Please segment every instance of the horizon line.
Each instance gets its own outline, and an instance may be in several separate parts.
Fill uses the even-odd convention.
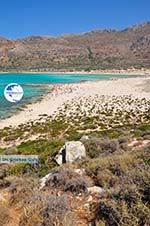
[[[86,31],[74,33],[69,33],[69,32],[67,33],[55,35],[47,34],[48,35],[40,34],[31,34],[24,36],[16,38],[10,38],[6,36],[0,35],[0,38],[10,40],[19,40],[28,38],[33,37],[42,37],[53,38],[57,38],[66,36],[77,35],[81,35],[92,32],[99,31],[112,31],[117,32],[121,31],[120,32],[125,30],[128,29],[142,25],[150,24],[150,20],[148,21],[142,22],[127,26],[123,28],[97,28]]]

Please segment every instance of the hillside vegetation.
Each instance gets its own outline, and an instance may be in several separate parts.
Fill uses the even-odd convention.
[[[64,130],[64,126],[62,122],[53,121],[53,127],[54,131],[47,131],[47,137],[31,141],[29,140],[16,146],[0,149],[1,153],[6,154],[38,154],[40,159],[40,166],[31,166],[27,164],[1,165],[0,172],[0,194],[1,216],[0,225],[3,226],[60,226],[89,226],[93,225],[98,226],[125,226],[129,225],[134,226],[146,226],[150,224],[150,152],[150,125],[148,121],[146,124],[130,125],[106,130],[91,132],[87,134],[78,132],[75,128],[72,132],[68,130]],[[69,164],[65,164],[59,167],[53,160],[53,158],[65,142],[71,140],[81,140],[85,146],[87,157],[82,160]],[[54,175],[51,180],[47,181],[44,188],[40,190],[40,179],[50,172]],[[102,193],[89,193],[87,187],[96,186],[102,189]],[[10,129],[5,128],[1,132],[1,136],[6,137],[10,134]],[[12,131],[12,136],[18,136],[18,129]],[[32,125],[30,128],[38,129],[39,125]],[[24,126],[23,132],[28,131],[28,126]],[[88,136],[88,140],[84,138],[84,135]],[[87,127],[91,125],[87,122]],[[62,131],[64,131],[61,137]]]

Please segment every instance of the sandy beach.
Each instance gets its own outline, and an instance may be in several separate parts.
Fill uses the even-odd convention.
[[[30,121],[38,120],[44,114],[50,116],[57,114],[58,109],[64,106],[66,103],[76,101],[82,98],[84,100],[92,97],[96,99],[96,95],[113,96],[117,96],[117,97],[126,95],[130,95],[134,98],[138,98],[140,99],[145,98],[146,100],[150,100],[150,84],[150,77],[137,77],[135,78],[125,78],[99,81],[93,82],[89,81],[82,83],[55,85],[53,87],[53,91],[44,96],[44,98],[39,102],[31,104],[26,106],[23,111],[21,111],[9,118],[0,121],[0,129],[11,126],[14,127],[18,126],[19,124],[26,123]],[[51,90],[51,84],[50,87]]]

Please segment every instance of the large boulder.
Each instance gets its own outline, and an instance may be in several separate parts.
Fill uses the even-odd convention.
[[[64,146],[63,146],[55,157],[56,158],[54,158],[56,162],[60,165],[62,165],[64,163],[71,163],[75,161],[83,158],[86,157],[86,151],[84,146],[82,142],[78,141],[69,141],[71,142],[66,142]]]

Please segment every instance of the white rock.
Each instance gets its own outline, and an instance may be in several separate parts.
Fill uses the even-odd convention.
[[[44,188],[46,185],[46,183],[50,177],[51,177],[52,173],[50,173],[48,174],[42,178],[40,180],[40,189]]]
[[[89,139],[90,138],[86,135],[83,135],[80,140],[83,141],[85,141]]]
[[[90,207],[89,203],[85,203],[84,206],[84,207],[89,208]]]
[[[66,142],[64,146],[63,146],[55,157],[56,158],[54,158],[56,162],[60,165],[64,163],[71,163],[79,159],[81,159],[85,157],[86,157],[86,151],[84,145],[83,146],[82,142],[78,141],[69,141],[71,142]]]
[[[89,187],[87,188],[88,192],[94,194],[95,193],[99,193],[100,194],[104,192],[105,190],[103,188],[96,186],[92,186],[94,187]]]
[[[86,169],[75,169],[74,171],[78,174],[82,176],[84,174],[85,170]]]
[[[91,202],[93,199],[94,198],[90,195],[87,200],[89,202]]]

